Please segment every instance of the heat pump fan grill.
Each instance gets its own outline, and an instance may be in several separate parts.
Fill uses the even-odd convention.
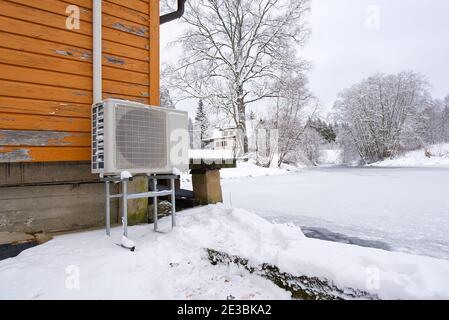
[[[153,167],[153,168],[164,167],[167,165],[167,149],[166,126],[166,113],[155,110],[150,110],[137,107],[132,107],[119,104],[115,106],[116,122],[116,164],[118,169],[135,169]]]

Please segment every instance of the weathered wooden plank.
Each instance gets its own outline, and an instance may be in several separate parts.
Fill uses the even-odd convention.
[[[12,65],[0,64],[0,79],[7,80],[56,86],[85,90],[92,90],[92,78],[90,77],[76,75],[50,71],[41,70],[29,67],[13,66]],[[148,87],[141,85],[107,80],[103,80],[103,89],[105,93],[118,94],[140,97],[148,97]]]
[[[58,29],[33,23],[2,16],[0,16],[0,31],[4,31],[29,37],[34,38],[42,39],[68,45],[75,46],[81,48],[92,50],[92,37],[67,30]],[[107,55],[132,58],[133,59],[144,61],[148,61],[148,50],[134,47],[106,40],[103,40],[103,52]],[[8,45],[6,44],[2,44],[3,47]]]
[[[59,0],[8,0],[16,3],[25,5],[36,8],[58,13],[65,16],[66,7],[71,4],[78,5],[81,9],[81,13],[83,13],[83,20],[88,21],[92,21],[92,0],[67,0],[63,1]],[[103,14],[123,19],[137,24],[148,25],[148,15],[132,9],[106,1],[103,1]]]
[[[128,5],[124,4],[125,1],[120,0],[115,2],[120,3],[120,5],[107,1],[103,1],[103,14],[109,15],[130,21],[135,23],[140,24],[147,26],[148,24],[148,13],[143,13],[129,7],[133,6],[142,6],[136,2],[133,2],[136,0],[127,1]],[[92,0],[64,0],[64,2],[77,5],[86,9],[90,12],[92,8]],[[33,0],[38,2],[40,0]]]
[[[0,145],[3,146],[84,146],[89,147],[91,144],[91,137],[90,133],[56,132],[58,131],[31,131],[9,130],[0,130]]]
[[[149,99],[147,98],[140,98],[128,96],[120,95],[117,94],[103,93],[103,99],[110,98],[118,99],[122,99],[132,101],[139,102],[145,104],[149,104]]]
[[[25,165],[21,165],[17,163],[4,163],[0,164],[0,187],[5,186],[33,185],[49,183],[50,184],[75,183],[81,181],[87,182],[96,180],[99,176],[91,174],[90,161],[83,161],[81,162],[63,162],[65,163],[56,162],[44,163],[46,162],[34,163],[29,163]]]
[[[120,0],[105,0],[108,2],[128,8],[134,10],[138,11],[145,14],[148,14],[148,4],[139,0],[130,0],[126,1]]]
[[[27,114],[46,115],[72,117],[89,118],[91,117],[91,104],[82,104],[51,101],[17,98],[0,96],[0,113],[14,113]]]
[[[85,118],[63,117],[55,116],[33,115],[6,113],[0,113],[0,129],[13,130],[39,130],[52,131],[85,132],[90,132],[91,124],[90,119]]]
[[[92,96],[91,92],[84,90],[69,89],[65,88],[60,88],[49,86],[16,82],[3,80],[0,80],[0,95],[3,96],[25,98],[29,98],[53,101],[92,104]]]
[[[0,96],[13,97],[44,100],[62,102],[88,104],[92,104],[92,91],[65,88],[34,84],[4,80],[0,80]],[[103,94],[103,98],[112,97],[119,99],[124,99],[144,103],[148,103],[148,97],[142,98],[119,94],[114,94],[106,92]],[[33,127],[29,128],[33,130]]]
[[[33,67],[41,69],[81,75],[92,77],[92,70],[91,57],[85,62],[83,56],[87,53],[82,49],[78,49],[74,47],[67,47],[63,45],[54,44],[50,45],[45,41],[41,41],[37,40],[35,45],[31,45],[25,49],[20,49],[20,44],[13,41],[7,41],[12,39],[0,32],[0,43],[7,43],[12,49],[0,48],[0,63]],[[148,63],[140,61],[105,55],[103,57],[103,79],[123,81],[145,85],[148,84]],[[34,51],[35,53],[23,51]],[[48,52],[50,56],[44,55]],[[6,42],[1,41],[6,39]]]
[[[46,162],[69,161],[88,161],[91,157],[91,147],[0,147],[0,162]]]
[[[11,2],[0,4],[0,8],[8,16],[19,18],[23,20],[29,21],[62,29],[66,29],[66,9],[69,4],[58,0],[35,1],[25,0],[10,0]],[[148,38],[148,32],[147,25],[141,24],[126,20],[116,16],[112,16],[104,13],[102,21],[104,28],[104,38],[109,40],[121,42],[119,38],[114,40],[114,35],[121,37],[119,31],[129,35],[135,36],[135,46],[142,44],[145,46],[144,38]],[[72,31],[90,35],[92,35],[92,10],[84,8],[83,10],[80,10],[80,29]]]

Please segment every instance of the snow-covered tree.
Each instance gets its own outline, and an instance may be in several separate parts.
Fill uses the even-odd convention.
[[[305,43],[309,33],[305,18],[310,8],[310,0],[188,0],[186,4],[186,11],[182,19],[186,24],[185,31],[178,41],[183,45],[183,56],[177,66],[169,66],[164,70],[165,78],[173,87],[177,88],[181,98],[192,98],[203,99],[208,105],[216,108],[232,121],[244,134],[244,150],[248,150],[246,127],[246,108],[248,104],[276,95],[276,89],[273,85],[279,77],[279,70],[289,67],[296,69],[307,67],[307,63],[290,53]]]
[[[397,154],[402,148],[402,143],[411,138],[416,127],[416,115],[424,109],[429,98],[428,84],[424,77],[414,72],[402,72],[394,75],[377,74],[343,91],[336,102],[335,107],[341,122],[346,125],[342,128],[347,131],[344,136],[351,139],[359,156],[367,163],[378,161]]]
[[[442,134],[444,142],[449,142],[449,94],[444,100],[444,106],[442,112],[441,118],[442,126]]]
[[[189,148],[192,149],[194,148],[194,126],[191,118],[189,117],[188,125],[189,137]]]
[[[326,142],[331,143],[335,142],[336,140],[336,135],[332,126],[332,125],[327,123],[323,120],[319,118],[310,118],[308,121],[308,126],[316,130],[322,137]]]
[[[306,76],[301,72],[287,72],[278,82],[278,89],[275,107],[270,109],[269,126],[273,129],[278,130],[278,153],[277,164],[281,165],[291,153],[296,152],[301,141],[304,132],[307,126],[307,119],[314,115],[316,108],[316,100],[307,87],[308,82]]]
[[[323,137],[320,132],[318,132],[314,127],[307,126],[304,131],[301,138],[300,146],[300,150],[308,161],[313,165],[316,166],[318,163],[320,155],[321,146],[325,141]]]
[[[160,105],[163,107],[175,109],[175,106],[172,99],[171,98],[169,89],[165,87],[161,87],[160,92]]]
[[[198,106],[196,112],[195,120],[196,130],[199,130],[199,136],[201,140],[201,148],[204,148],[205,145],[203,141],[207,136],[207,134],[209,126],[209,122],[205,110],[203,101],[200,99],[198,103]]]
[[[248,120],[253,121],[251,120],[256,120],[256,112],[255,114],[254,110],[251,110],[248,116]]]
[[[416,113],[415,118],[414,133],[416,134],[413,135],[417,141],[412,147],[425,147],[423,146],[439,143],[445,140],[443,136],[444,135],[443,130],[444,125],[442,121],[443,105],[442,101],[436,100],[432,100],[426,105],[422,111]]]

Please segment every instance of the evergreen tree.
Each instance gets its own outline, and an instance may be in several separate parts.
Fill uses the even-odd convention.
[[[160,106],[164,107],[169,108],[175,109],[175,106],[171,98],[170,93],[168,89],[164,87],[161,87],[160,94]]]
[[[195,118],[195,124],[198,129],[200,131],[201,147],[204,148],[205,144],[203,141],[204,138],[206,138],[207,132],[209,125],[209,124],[206,113],[204,108],[204,104],[202,100],[199,100]]]
[[[254,120],[256,119],[256,115],[254,111],[255,110],[251,110],[248,116],[248,120]]]
[[[322,120],[318,118],[314,119],[309,119],[307,125],[311,128],[315,129],[322,137],[326,142],[331,143],[336,141],[336,134],[331,124],[329,124]]]
[[[189,137],[189,148],[192,149],[193,149],[194,133],[194,128],[193,123],[191,118],[189,117],[188,125]]]

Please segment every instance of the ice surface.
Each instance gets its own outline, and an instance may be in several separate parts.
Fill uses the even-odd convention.
[[[302,226],[324,228],[334,232],[372,241],[381,241],[395,250],[449,259],[449,168],[352,168],[336,167],[334,168],[308,169],[286,175],[222,180],[223,195],[225,204],[248,209],[268,218],[284,222],[291,222]]]

